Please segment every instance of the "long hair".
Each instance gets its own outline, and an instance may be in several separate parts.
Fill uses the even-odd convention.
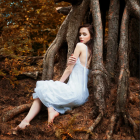
[[[92,55],[93,53],[93,49],[94,35],[94,29],[92,25],[90,24],[83,24],[85,25],[81,25],[78,29],[78,33],[76,41],[76,45],[79,41],[80,43],[79,37],[79,33],[80,29],[84,27],[87,28],[90,34],[91,38],[88,42],[85,43],[85,45],[87,45],[90,55],[89,59]]]

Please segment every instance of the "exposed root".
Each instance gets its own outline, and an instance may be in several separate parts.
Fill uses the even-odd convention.
[[[20,106],[18,106],[9,111],[4,114],[3,114],[1,118],[2,122],[7,122],[8,121],[18,114],[22,113],[23,112],[28,111],[30,108],[32,103],[28,103],[30,104],[24,104]]]
[[[92,132],[99,123],[101,120],[103,116],[103,115],[104,114],[100,113],[94,122],[89,128],[87,132],[88,133],[85,138],[85,139],[89,139],[90,133],[92,133]]]
[[[120,117],[122,117],[123,118],[126,126],[128,127],[129,125],[133,126],[133,130],[134,136],[137,140],[138,138],[138,128],[136,124],[130,116],[131,115],[128,115],[125,111],[125,114],[124,112],[122,116],[120,112],[119,117],[117,114],[117,113],[111,117],[111,122],[109,126],[109,129],[106,133],[106,137],[108,140],[112,139],[114,128],[116,123],[119,124],[120,124],[121,120],[120,119],[118,123],[117,118]]]
[[[136,139],[138,139],[139,134],[138,133],[138,127],[134,121],[130,116],[128,113],[127,117],[129,122],[133,127],[133,132]]]
[[[111,122],[109,126],[109,130],[107,131],[106,132],[106,138],[109,140],[110,140],[113,134],[114,127],[116,122],[117,116],[115,113],[111,118]]]

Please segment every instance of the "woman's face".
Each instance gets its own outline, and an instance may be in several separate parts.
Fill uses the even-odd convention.
[[[88,42],[91,38],[91,36],[88,29],[89,28],[83,27],[81,28],[80,29],[79,34],[79,38],[80,42],[84,43]]]

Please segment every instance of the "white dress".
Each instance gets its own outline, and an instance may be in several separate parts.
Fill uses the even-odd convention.
[[[43,104],[47,107],[52,107],[58,112],[64,115],[65,111],[70,110],[74,107],[82,105],[87,101],[89,94],[87,86],[88,79],[89,69],[86,68],[87,62],[87,55],[88,49],[86,45],[86,57],[85,68],[81,63],[79,57],[78,58],[74,67],[71,74],[70,74],[68,83],[63,83],[59,81],[47,80],[43,81],[37,81],[35,91],[35,93],[33,93],[33,99],[39,98]]]

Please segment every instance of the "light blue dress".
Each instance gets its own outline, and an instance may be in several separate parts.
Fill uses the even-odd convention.
[[[35,93],[33,93],[33,99],[39,98],[43,104],[47,107],[52,107],[58,112],[64,115],[65,111],[70,110],[74,107],[82,105],[87,101],[89,94],[87,86],[88,79],[89,69],[86,68],[87,62],[87,55],[88,49],[86,45],[86,57],[85,68],[81,63],[79,57],[78,58],[74,67],[71,74],[70,74],[68,83],[63,83],[59,81],[48,80],[42,81],[37,81],[35,91]]]

